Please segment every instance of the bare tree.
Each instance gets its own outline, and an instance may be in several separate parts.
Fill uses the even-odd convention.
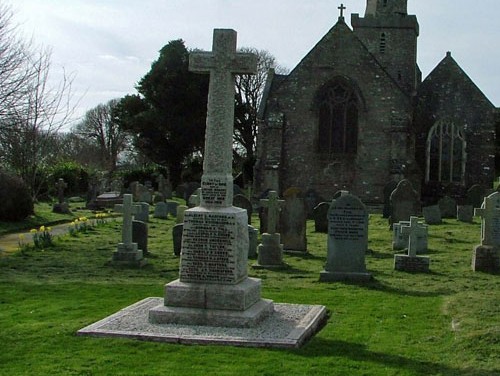
[[[5,116],[8,109],[14,106],[18,106],[22,102],[29,88],[29,84],[36,74],[28,63],[31,59],[31,54],[32,42],[26,42],[19,37],[17,31],[17,26],[12,23],[13,12],[10,7],[4,4],[0,4],[0,117]]]
[[[241,52],[256,54],[258,58],[257,75],[240,75],[236,76],[236,93],[235,116],[234,142],[235,160],[244,165],[253,166],[255,153],[256,139],[258,128],[257,115],[265,86],[269,70],[274,69],[279,73],[286,73],[285,69],[277,65],[275,57],[267,51],[254,48],[241,48]],[[247,175],[251,175],[251,171],[248,171]]]
[[[101,165],[111,174],[116,170],[118,161],[119,154],[126,149],[128,139],[126,134],[119,125],[117,120],[114,114],[114,110],[119,103],[119,99],[114,99],[105,104],[101,104],[90,110],[86,113],[83,121],[76,125],[73,131],[77,134],[90,138],[99,151],[101,160]]]
[[[54,140],[58,131],[67,123],[73,112],[71,89],[72,78],[65,75],[57,87],[50,86],[50,64],[51,52],[47,49],[41,49],[37,52],[29,55],[25,55],[27,68],[30,73],[29,78],[24,84],[26,88],[22,98],[3,110],[0,126],[0,149],[2,157],[2,162],[20,175],[30,188],[35,199],[43,182],[39,171],[52,160],[57,150],[53,150]]]

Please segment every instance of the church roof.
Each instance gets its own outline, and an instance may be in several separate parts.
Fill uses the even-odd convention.
[[[338,60],[338,56],[342,56],[341,60],[353,59],[356,55],[360,60],[356,64],[361,64],[361,58],[365,64],[368,60],[372,66],[394,84],[395,88],[406,97],[409,96],[385,69],[354,32],[345,22],[343,17],[339,17],[338,21],[317,43],[303,58],[288,75],[272,75],[268,76],[268,80],[261,103],[261,107],[259,113],[263,119],[267,104],[267,99],[283,85],[296,77],[301,70],[308,70],[314,67],[316,68],[335,69],[338,64],[338,61],[332,61],[331,54],[327,53],[328,50],[341,51],[336,53]]]
[[[494,107],[493,103],[485,95],[460,66],[452,56],[450,51],[446,55],[441,61],[425,79],[421,84],[418,90],[419,95],[430,90],[435,91],[446,87],[448,91],[468,91],[471,95],[486,101]]]

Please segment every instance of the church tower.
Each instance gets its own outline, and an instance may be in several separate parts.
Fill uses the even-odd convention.
[[[417,40],[419,33],[419,27],[416,16],[407,14],[407,0],[367,0],[367,4],[364,19],[357,14],[352,14],[351,21],[354,32],[376,58],[389,75],[395,80],[406,94],[413,96],[421,79],[417,64]]]

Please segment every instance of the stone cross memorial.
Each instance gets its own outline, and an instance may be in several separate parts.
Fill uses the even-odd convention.
[[[257,59],[254,54],[236,53],[236,34],[235,30],[215,29],[212,52],[197,52],[190,54],[190,71],[210,74],[207,121],[200,205],[185,212],[180,267],[180,278],[166,285],[164,304],[149,310],[149,320],[153,323],[169,323],[216,326],[243,327],[254,326],[274,311],[273,302],[260,298],[260,280],[247,277],[248,229],[246,210],[232,206],[233,198],[232,152],[234,114],[235,74],[252,74],[256,72]]]
[[[281,240],[280,233],[277,232],[277,228],[279,221],[279,214],[285,203],[285,200],[280,200],[276,191],[270,191],[269,194],[268,199],[261,199],[260,203],[262,207],[267,208],[267,228],[266,232],[262,234],[262,242],[258,247],[258,253],[257,264],[253,265],[254,268],[281,268],[286,265],[283,262],[283,244],[281,244]]]
[[[473,251],[472,268],[475,271],[492,272],[496,272],[500,271],[500,192],[496,192],[486,197],[481,207],[474,210],[474,215],[482,217],[481,234],[481,244],[475,247]]]
[[[426,256],[417,256],[417,249],[419,241],[419,237],[422,230],[422,226],[419,222],[418,217],[410,216],[409,226],[402,226],[401,230],[402,234],[408,237],[408,255],[394,255],[394,264],[395,270],[411,272],[429,272],[430,259]]]
[[[133,197],[130,193],[123,196],[123,204],[116,204],[114,208],[115,211],[123,214],[122,235],[122,242],[118,244],[117,251],[113,253],[112,262],[121,263],[139,266],[145,265],[145,261],[143,258],[143,251],[139,249],[137,243],[134,243],[132,237],[133,232],[132,230],[134,215],[140,213],[142,209],[141,205],[137,204],[133,204]]]

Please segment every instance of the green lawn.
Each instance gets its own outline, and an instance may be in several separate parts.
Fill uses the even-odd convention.
[[[144,269],[131,269],[110,266],[108,262],[120,237],[120,222],[111,222],[74,237],[66,236],[56,239],[55,246],[42,250],[31,249],[0,259],[0,340],[3,345],[0,354],[0,375],[395,375],[500,375],[500,276],[472,272],[470,268],[472,247],[479,242],[480,224],[460,224],[454,220],[447,220],[443,225],[430,227],[429,242],[432,272],[428,274],[408,274],[394,271],[390,232],[386,221],[376,214],[370,217],[370,251],[367,257],[367,266],[374,276],[374,281],[366,284],[318,283],[319,274],[326,259],[326,235],[314,233],[314,222],[308,222],[308,256],[284,256],[291,268],[285,271],[249,270],[249,275],[263,279],[263,297],[279,302],[326,305],[331,315],[327,325],[303,348],[296,350],[238,348],[215,346],[190,346],[117,339],[76,337],[76,331],[148,296],[162,296],[164,284],[177,278],[179,259],[174,257],[171,235],[174,220],[152,220],[149,229],[151,258]]]

